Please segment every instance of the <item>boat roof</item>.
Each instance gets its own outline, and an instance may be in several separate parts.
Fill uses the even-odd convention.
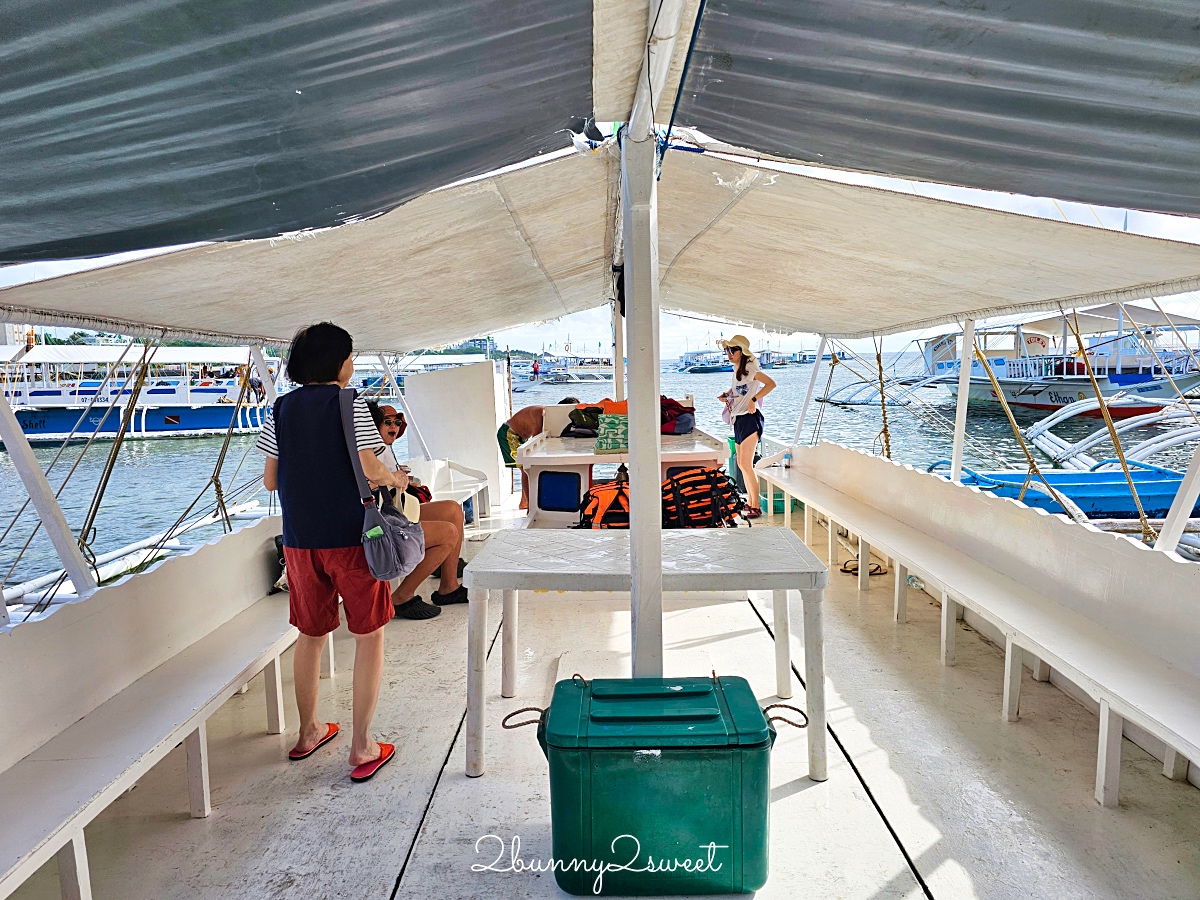
[[[140,5],[129,27],[67,23],[68,8],[17,23],[13,77],[0,86],[0,108],[11,131],[0,213],[0,261],[66,258],[201,241],[202,246],[0,291],[0,316],[139,333],[284,344],[299,325],[331,317],[352,331],[359,348],[400,352],[592,308],[611,298],[620,163],[613,145],[563,147],[586,119],[627,120],[645,51],[647,4],[636,0],[544,0],[434,17],[403,7],[256,6],[234,25],[214,13],[206,28],[141,28],[168,9],[166,0]],[[834,5],[728,0],[717,15],[690,0],[666,92],[655,100],[656,122],[692,126],[720,141],[725,154],[668,150],[658,190],[662,307],[770,329],[859,337],[999,313],[1164,296],[1200,287],[1200,247],[773,170],[763,158],[1186,216],[1200,214],[1200,86],[1186,13],[1170,5],[1144,9],[1096,0],[967,8],[926,0]],[[98,61],[90,47],[102,33],[107,53]]]
[[[67,365],[78,364],[106,364],[115,363],[123,357],[125,363],[140,362],[145,346],[136,343],[126,352],[126,345],[38,345],[32,348],[20,360],[21,365],[42,363]],[[230,365],[246,365],[249,359],[249,347],[219,346],[215,347],[159,347],[152,350],[149,361],[156,365],[207,364]]]

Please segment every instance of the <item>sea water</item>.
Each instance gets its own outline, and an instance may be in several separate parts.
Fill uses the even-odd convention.
[[[223,443],[223,437],[129,440],[120,450],[90,544],[97,555],[162,531],[171,526],[209,481]],[[934,428],[903,407],[888,405],[888,433],[892,459],[924,468],[951,455],[954,402],[946,387],[916,390],[926,420],[935,417],[942,425]],[[818,437],[875,453],[883,453],[882,411],[877,398],[870,405],[842,406],[814,402],[809,411],[801,443],[811,441],[823,406]],[[973,469],[1026,468],[1025,457],[1004,414],[996,407],[971,406],[968,437],[987,451],[966,448],[964,464]],[[665,370],[661,374],[661,393],[679,399],[694,395],[698,427],[716,436],[727,436],[731,431],[721,420],[722,405],[716,396],[729,387],[729,373],[698,375]],[[791,440],[813,366],[791,365],[766,372],[779,384],[763,405],[767,437]],[[112,444],[99,440],[88,449],[59,499],[69,524],[76,530],[82,524]],[[612,396],[612,382],[555,385],[517,381],[512,408],[553,403],[569,395],[588,402]],[[221,477],[227,495],[262,474],[263,458],[253,449],[254,435],[232,436]],[[18,584],[61,566],[49,542],[39,530],[4,585]],[[0,535],[27,496],[7,453],[0,451]],[[38,518],[30,507],[0,544],[0,579],[7,575]],[[831,389],[858,380],[854,374],[871,375],[873,360],[835,366]],[[56,491],[83,449],[83,444],[69,445],[48,478]],[[1100,419],[1079,419],[1057,432],[1074,441],[1103,425]],[[1154,457],[1157,464],[1186,467],[1188,447]],[[220,526],[212,526],[186,534],[183,542],[193,545],[220,535]],[[884,365],[904,371],[913,367],[917,359],[885,354]],[[40,444],[34,451],[45,468],[59,448]],[[1022,428],[1034,423],[1042,414],[1014,411]],[[828,363],[818,373],[816,396],[823,396],[828,378]],[[401,438],[395,450],[398,460],[410,456],[406,438]],[[1091,452],[1096,459],[1111,455],[1111,445],[1103,444]],[[211,487],[196,510],[212,509]],[[1041,466],[1050,466],[1036,449],[1030,448]]]

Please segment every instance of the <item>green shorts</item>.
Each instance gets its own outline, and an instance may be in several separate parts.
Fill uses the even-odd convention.
[[[519,467],[516,457],[517,450],[524,442],[520,436],[509,427],[507,423],[503,423],[496,434],[504,462],[507,467]]]

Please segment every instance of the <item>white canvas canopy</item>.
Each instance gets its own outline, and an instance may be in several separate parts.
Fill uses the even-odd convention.
[[[295,237],[208,245],[0,291],[0,314],[118,330],[284,344],[298,327],[331,318],[353,332],[358,348],[402,352],[600,306],[610,298],[619,163],[609,146],[434,192],[377,219]],[[1167,295],[1200,287],[1200,247],[769,170],[709,154],[668,153],[663,166],[659,203],[660,276],[663,307],[788,332],[816,332],[851,338],[1024,309],[1051,309]]]
[[[1134,326],[1168,328],[1173,325],[1177,328],[1194,328],[1200,326],[1200,320],[1177,314],[1165,315],[1156,310],[1127,304],[1123,305],[1123,315],[1121,307],[1114,303],[1089,309],[1078,314],[1068,313],[1069,322],[1083,335],[1108,333],[1117,331],[1122,325],[1127,330]],[[1061,314],[1023,323],[1024,330],[1050,335],[1059,335],[1065,322]]]

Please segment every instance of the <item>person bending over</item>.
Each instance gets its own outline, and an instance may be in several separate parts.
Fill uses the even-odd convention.
[[[300,722],[298,741],[288,755],[291,760],[304,760],[339,734],[338,724],[318,722],[317,713],[321,652],[329,634],[339,626],[339,597],[356,644],[353,684],[353,731],[349,757],[352,781],[366,781],[394,756],[394,745],[375,742],[370,729],[380,690],[384,663],[384,627],[395,615],[388,586],[372,576],[362,544],[363,508],[343,429],[339,398],[354,374],[352,335],[328,321],[299,330],[292,341],[287,364],[287,376],[300,387],[280,397],[263,425],[256,447],[265,455],[264,487],[278,492],[282,511],[284,552],[289,580],[290,621],[299,631],[293,659],[295,690]],[[371,481],[404,490],[409,482],[406,473],[388,471],[375,454],[383,445],[363,399],[354,400],[354,440],[364,473]]]
[[[497,438],[505,465],[510,468],[519,468],[516,458],[517,451],[521,445],[542,432],[544,425],[544,405],[533,405],[520,409],[498,429]],[[522,468],[522,497],[519,509],[528,509],[528,481]],[[577,404],[581,401],[574,397],[565,397],[558,405]]]

